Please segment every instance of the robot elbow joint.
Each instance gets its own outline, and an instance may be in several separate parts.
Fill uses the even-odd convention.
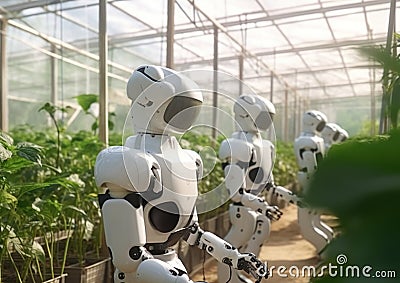
[[[124,256],[120,256],[113,258],[113,262],[116,267],[121,271],[125,273],[129,273],[134,272],[136,271],[140,263],[146,259],[147,259],[146,254],[143,247],[137,246],[133,246],[129,251],[129,253]]]

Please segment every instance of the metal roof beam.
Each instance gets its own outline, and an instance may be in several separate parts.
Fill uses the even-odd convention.
[[[74,0],[35,0],[37,1],[32,1],[21,3],[5,6],[0,6],[0,14],[5,14],[8,12],[14,13],[22,11],[22,10],[34,8],[51,5],[58,4],[62,4],[66,2],[72,1]]]

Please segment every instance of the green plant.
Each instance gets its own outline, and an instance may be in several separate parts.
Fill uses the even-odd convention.
[[[45,103],[39,110],[40,111],[38,112],[43,111],[47,112],[52,121],[56,128],[57,134],[57,144],[56,149],[57,147],[56,163],[56,167],[59,167],[60,154],[61,148],[61,134],[63,130],[63,129],[59,122],[56,118],[55,115],[56,115],[56,111],[60,111],[61,113],[65,113],[66,109],[64,108],[55,106],[49,103]]]
[[[400,107],[400,55],[395,53],[395,51],[400,45],[400,35],[395,33],[395,42],[392,48],[388,49],[382,46],[372,46],[364,47],[360,49],[362,53],[381,65],[384,71],[382,79],[383,93],[382,104],[383,102],[384,119],[390,119],[392,128],[397,128],[398,126]]]
[[[274,182],[279,185],[283,186],[295,184],[297,180],[297,176],[298,166],[296,161],[293,147],[293,143],[286,143],[281,141],[277,141],[275,151],[276,149],[276,156],[274,165],[273,170]]]
[[[400,198],[400,168],[399,164],[400,148],[400,130],[398,129],[385,136],[367,137],[360,137],[332,147],[328,156],[323,160],[315,174],[306,197],[307,202],[315,207],[325,209],[338,217],[340,224],[340,234],[326,249],[327,261],[337,265],[336,258],[339,254],[347,255],[348,263],[342,267],[353,266],[363,267],[372,266],[371,277],[334,277],[326,276],[314,281],[319,282],[343,282],[348,283],[377,281],[379,279],[373,277],[376,270],[395,271],[398,277],[400,273],[400,248],[398,241],[400,234],[400,230],[397,224],[400,213],[398,202]],[[399,282],[396,278],[385,278],[384,282]]]
[[[54,249],[54,234],[59,231],[60,227],[68,228],[71,221],[65,218],[61,222],[57,219],[65,215],[55,208],[61,207],[57,201],[55,192],[67,188],[67,179],[61,176],[46,175],[52,166],[43,166],[43,148],[33,143],[21,142],[14,144],[13,138],[1,132],[0,139],[0,153],[1,157],[0,178],[0,241],[1,250],[0,255],[0,280],[1,272],[5,269],[4,264],[8,260],[11,264],[13,272],[17,276],[18,282],[24,282],[30,277],[34,282],[37,274],[42,281],[49,268],[53,278],[55,276],[54,268],[57,263],[53,261]],[[44,173],[40,182],[27,182],[22,178],[15,178],[30,169]],[[45,249],[39,243],[40,239],[45,242]],[[66,255],[64,255],[61,265],[65,265]],[[58,211],[58,218],[53,215]],[[69,182],[70,187],[76,184]]]

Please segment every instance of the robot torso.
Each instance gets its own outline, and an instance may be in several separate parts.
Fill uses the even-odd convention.
[[[230,147],[230,144],[235,145],[229,150],[230,156],[228,156],[228,163],[235,163],[246,170],[245,183],[245,190],[254,194],[258,194],[270,180],[271,173],[275,156],[275,151],[274,146],[270,141],[262,139],[261,135],[244,132],[235,132],[230,139],[225,140],[221,145],[222,151],[225,151],[224,147]],[[248,159],[244,161],[242,156],[244,152],[249,152]]]
[[[313,170],[310,170],[311,167],[317,168],[318,163],[323,157],[325,152],[324,149],[324,140],[320,137],[316,135],[312,134],[306,134],[302,133],[295,141],[294,146],[295,153],[298,165],[300,170],[305,172],[312,173]],[[312,159],[306,158],[305,154],[311,154],[315,157]]]
[[[155,158],[159,165],[161,188],[158,192],[144,192],[142,195],[144,202],[144,209],[143,214],[145,222],[147,243],[165,243],[170,235],[188,226],[195,212],[195,203],[198,195],[197,182],[199,175],[199,167],[201,160],[197,153],[187,150],[182,149],[174,136],[162,135],[140,134],[128,138],[126,142],[125,146],[145,152]]]

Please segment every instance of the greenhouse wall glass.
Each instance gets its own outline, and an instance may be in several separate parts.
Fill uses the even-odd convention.
[[[302,113],[307,109],[314,107],[326,112],[329,120],[341,124],[353,135],[366,130],[367,125],[379,124],[382,68],[358,51],[361,46],[372,45],[387,45],[391,1],[377,0],[356,1],[352,0],[334,1],[328,0],[276,1],[260,0],[244,1],[174,1],[173,39],[168,38],[168,1],[131,1],[109,0],[106,5],[107,19],[106,24],[108,48],[108,78],[109,108],[116,113],[116,131],[121,131],[129,104],[125,92],[127,78],[136,67],[142,64],[166,65],[168,40],[173,40],[173,68],[179,71],[193,69],[217,70],[239,79],[254,92],[272,100],[277,107],[276,122],[278,139],[293,140],[300,130],[299,126]],[[10,1],[4,0],[0,2],[2,23],[2,77],[3,81],[2,98],[8,105],[8,129],[24,123],[40,128],[46,125],[46,115],[37,111],[44,102],[51,102],[62,107],[71,107],[63,117],[70,130],[77,130],[90,127],[91,121],[78,106],[75,97],[81,94],[99,94],[99,1],[84,0],[78,1]],[[219,86],[231,84],[232,92],[238,95],[243,91],[241,87],[228,82],[220,82]]]
[[[353,283],[368,282],[368,278],[385,277],[385,283],[399,282],[400,270],[399,220],[400,212],[400,126],[400,21],[395,21],[400,9],[400,1],[392,0],[29,0],[0,0],[0,283],[40,283],[227,282],[265,282],[268,276],[294,277],[287,282]],[[332,264],[347,274],[330,274]],[[288,271],[282,275],[278,264]],[[353,273],[361,269],[363,278]]]

